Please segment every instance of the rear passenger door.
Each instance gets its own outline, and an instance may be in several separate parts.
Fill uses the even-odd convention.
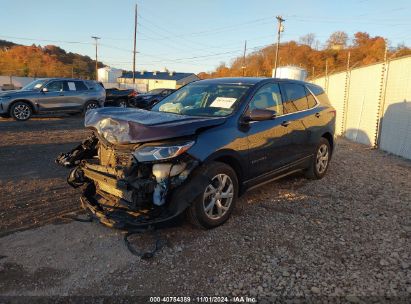
[[[66,81],[65,82],[65,106],[66,110],[71,110],[80,111],[83,109],[85,102],[87,99],[89,94],[89,90],[87,86],[85,85],[83,81],[75,80],[68,80]]]
[[[311,112],[310,114],[307,96],[307,90],[303,84],[290,82],[285,82],[280,85],[283,96],[284,116],[281,118],[289,124],[289,133],[288,137],[290,141],[290,152],[289,162],[296,162],[301,160],[310,155],[311,149],[309,144],[310,142],[310,133],[307,127],[307,123],[310,118]]]

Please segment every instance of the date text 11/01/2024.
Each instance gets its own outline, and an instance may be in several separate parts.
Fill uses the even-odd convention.
[[[185,296],[181,297],[168,296],[164,297],[150,297],[149,300],[150,303],[256,303],[257,301],[255,297],[241,296],[230,297],[220,296],[205,296],[189,297]]]

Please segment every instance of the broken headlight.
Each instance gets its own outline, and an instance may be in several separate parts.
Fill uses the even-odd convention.
[[[173,158],[178,156],[187,151],[194,143],[193,141],[173,145],[155,146],[145,146],[137,149],[133,154],[139,162],[153,161],[158,160],[163,160]]]

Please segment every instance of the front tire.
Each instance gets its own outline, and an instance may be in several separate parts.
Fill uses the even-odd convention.
[[[324,177],[328,169],[331,157],[331,151],[330,144],[328,140],[322,137],[319,143],[316,148],[314,156],[310,166],[305,173],[306,177],[310,179],[320,179]]]
[[[229,166],[220,162],[212,162],[204,168],[202,173],[210,179],[210,183],[204,188],[202,195],[199,195],[189,208],[187,210],[187,215],[190,222],[194,225],[200,228],[211,229],[223,224],[228,220],[235,206],[238,195],[238,181],[235,171]]]
[[[32,115],[33,111],[31,105],[25,102],[17,102],[13,104],[10,109],[10,116],[14,118],[15,120],[20,121],[25,121],[29,119]]]

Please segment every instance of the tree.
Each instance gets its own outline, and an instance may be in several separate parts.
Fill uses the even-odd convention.
[[[316,37],[314,33],[309,33],[305,35],[300,37],[299,39],[299,43],[302,44],[307,45],[312,48],[315,42]]]
[[[348,40],[348,36],[345,32],[341,31],[337,31],[333,33],[332,33],[327,41],[327,47],[330,48],[345,48],[347,45]]]

